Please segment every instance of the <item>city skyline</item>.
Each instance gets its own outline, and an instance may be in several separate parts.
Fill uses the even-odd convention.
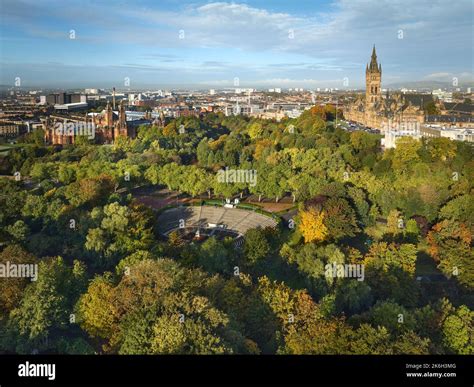
[[[420,1],[414,4],[406,1],[390,2],[306,1],[295,4],[277,1],[267,5],[260,1],[232,2],[190,2],[164,1],[157,5],[150,1],[108,3],[103,2],[75,1],[61,8],[55,0],[38,4],[28,1],[13,2],[5,0],[1,2],[2,10],[0,84],[13,86],[16,78],[20,79],[22,87],[128,87],[132,88],[163,87],[225,88],[234,86],[247,87],[362,88],[364,83],[363,69],[369,59],[368,55],[374,43],[384,70],[384,86],[416,81],[452,83],[454,77],[460,85],[473,83],[472,55],[467,55],[472,46],[472,2],[461,1],[451,4]],[[456,19],[454,24],[446,21]]]

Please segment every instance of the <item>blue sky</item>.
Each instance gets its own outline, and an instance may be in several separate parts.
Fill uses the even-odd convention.
[[[450,82],[456,76],[461,83],[473,81],[473,2],[469,0],[344,0],[252,1],[226,2],[170,0],[151,1],[29,0],[0,0],[1,14],[0,41],[0,84],[13,85],[15,78],[20,77],[23,86],[80,87],[124,87],[125,78],[130,79],[130,87],[230,87],[237,76],[242,87],[344,87],[344,78],[348,79],[348,88],[363,86],[364,70],[374,43],[383,68],[384,85],[408,81],[433,80]]]

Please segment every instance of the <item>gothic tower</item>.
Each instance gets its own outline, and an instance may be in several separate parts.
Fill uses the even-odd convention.
[[[111,107],[109,102],[108,101],[106,106],[105,113],[105,125],[107,129],[109,129],[113,128],[113,112],[112,107]]]
[[[377,64],[377,57],[375,48],[374,44],[370,64],[367,65],[366,70],[366,109],[371,110],[376,103],[381,101],[382,98],[381,93],[381,81],[382,71],[381,64]]]
[[[118,120],[115,124],[114,129],[114,140],[115,140],[120,136],[128,136],[127,127],[126,115],[125,106],[122,99],[119,105],[119,115]]]

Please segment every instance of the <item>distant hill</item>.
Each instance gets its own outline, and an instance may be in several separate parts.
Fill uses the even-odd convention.
[[[393,83],[383,86],[388,88],[399,89],[403,88],[412,89],[454,89],[458,87],[463,88],[470,87],[474,87],[474,82],[459,82],[459,86],[453,86],[451,82],[435,81],[408,81],[406,82],[401,82]]]

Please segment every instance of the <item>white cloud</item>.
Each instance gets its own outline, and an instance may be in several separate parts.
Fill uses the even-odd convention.
[[[10,26],[19,26],[34,39],[41,38],[58,42],[59,48],[67,35],[64,25],[77,29],[77,42],[97,53],[93,58],[95,64],[112,65],[148,73],[175,71],[176,76],[194,74],[205,77],[212,74],[219,78],[231,78],[242,73],[242,79],[264,79],[299,80],[310,83],[320,78],[329,78],[323,82],[331,82],[334,78],[347,76],[357,84],[362,84],[365,65],[370,56],[371,47],[375,42],[384,72],[384,82],[393,79],[420,79],[427,73],[426,79],[439,79],[442,72],[446,79],[468,71],[472,68],[472,0],[459,0],[448,2],[444,0],[334,0],[330,6],[311,5],[311,12],[301,7],[301,13],[276,12],[242,3],[212,2],[203,5],[181,2],[173,9],[163,9],[158,2],[149,9],[127,2],[110,4],[69,0],[66,7],[63,1],[1,0],[6,11],[1,21]],[[112,45],[122,47],[122,62],[109,58],[107,49]],[[129,47],[140,49],[139,55],[130,58],[128,52]],[[177,56],[167,56],[166,52],[179,52]],[[399,29],[403,29],[403,39],[398,39]],[[179,39],[179,30],[184,30],[184,39]],[[38,60],[31,51],[28,59]],[[4,60],[9,61],[8,55],[4,55]]]

